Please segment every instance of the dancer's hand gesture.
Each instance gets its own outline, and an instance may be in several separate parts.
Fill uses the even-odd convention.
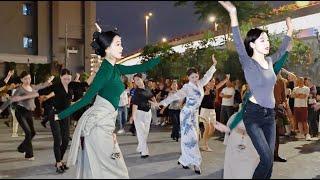
[[[226,74],[227,81],[228,80],[230,79],[230,74]]]
[[[287,34],[287,35],[291,37],[293,32],[293,26],[292,21],[290,17],[287,17],[286,20],[286,25],[288,29]]]
[[[230,14],[236,14],[237,12],[236,7],[229,1],[218,1],[229,13]]]
[[[49,83],[53,82],[52,81],[55,77],[54,76],[50,76],[50,78],[46,81]]]
[[[212,61],[214,66],[216,66],[217,62],[217,61],[214,56],[214,54],[212,54]]]

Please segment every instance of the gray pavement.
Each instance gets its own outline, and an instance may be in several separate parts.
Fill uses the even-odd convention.
[[[196,175],[192,169],[186,170],[176,164],[180,154],[180,142],[173,141],[170,137],[170,127],[164,128],[155,128],[153,127],[149,136],[148,144],[151,155],[148,159],[141,159],[139,154],[135,152],[137,141],[136,137],[129,134],[117,137],[128,168],[130,178],[141,179],[173,179],[171,178],[180,179],[190,178],[201,179],[222,179],[225,146],[215,137],[211,138],[209,144],[215,152],[202,152],[203,161],[202,164],[202,175]],[[53,141],[50,128],[45,129],[40,124],[40,120],[35,120],[37,134],[33,141],[34,152],[36,161],[25,161],[23,154],[17,152],[16,148],[22,140],[23,136],[12,138],[9,128],[3,124],[4,118],[0,122],[0,178],[43,179],[47,178],[54,179],[60,179],[73,178],[75,172],[74,168],[70,168],[67,172],[61,175],[56,174],[54,166]],[[320,179],[320,141],[298,141],[294,139],[289,140],[282,137],[280,147],[280,155],[288,159],[288,163],[274,163],[273,175],[272,178],[290,179],[301,178],[308,179],[315,178]],[[67,159],[68,151],[65,158]]]

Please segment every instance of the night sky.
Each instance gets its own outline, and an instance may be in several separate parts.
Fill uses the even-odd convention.
[[[210,23],[206,21],[200,22],[196,14],[195,16],[193,6],[190,2],[187,6],[174,7],[174,1],[96,1],[97,6],[96,15],[98,21],[103,24],[102,29],[105,30],[111,30],[116,26],[122,38],[122,44],[124,48],[123,54],[126,55],[144,46],[145,44],[145,13],[152,11],[153,15],[149,20],[149,43],[159,42],[164,36],[168,39],[179,36],[199,31],[210,27]],[[271,5],[276,6],[289,2],[287,1],[274,1]]]

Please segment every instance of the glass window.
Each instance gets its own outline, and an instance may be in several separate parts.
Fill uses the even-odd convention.
[[[23,10],[22,8],[23,15],[27,15],[25,16],[30,15],[31,15],[31,4],[30,3],[26,3],[24,4],[23,5]]]
[[[23,36],[23,47],[26,48],[32,48],[32,38],[30,37],[25,36],[24,38]]]

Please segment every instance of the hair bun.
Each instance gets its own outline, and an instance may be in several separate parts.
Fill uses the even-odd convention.
[[[94,50],[100,49],[100,45],[95,41],[94,41],[90,44],[91,46]]]
[[[97,31],[96,30],[93,34],[93,40],[99,39],[99,37],[101,33]]]

